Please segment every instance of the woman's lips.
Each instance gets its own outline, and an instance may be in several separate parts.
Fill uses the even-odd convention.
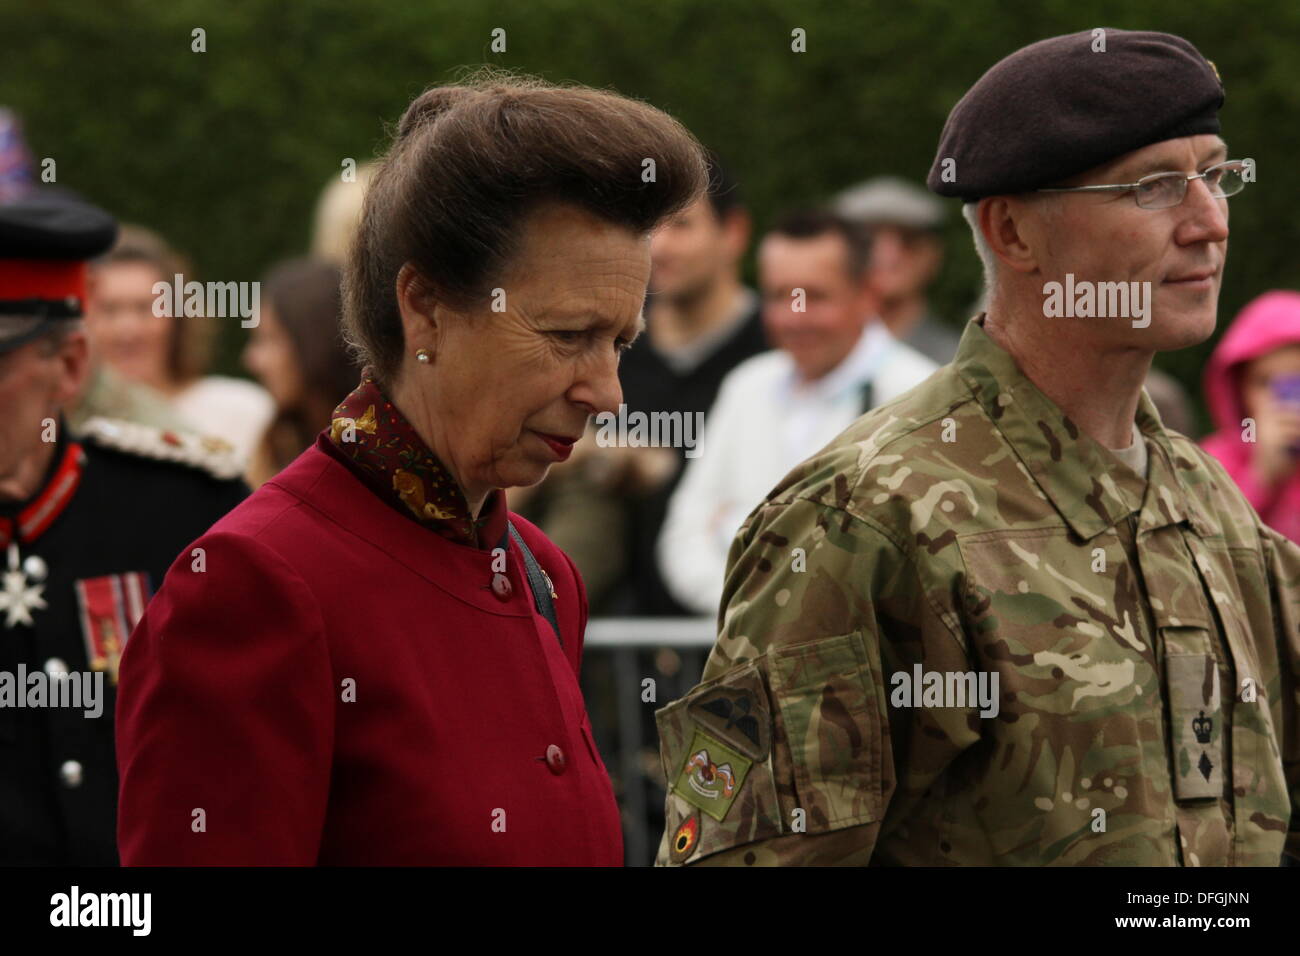
[[[556,457],[558,461],[564,461],[570,456],[573,446],[577,439],[570,438],[533,431],[551,450]]]

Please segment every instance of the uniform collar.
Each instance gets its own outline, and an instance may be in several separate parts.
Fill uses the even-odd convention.
[[[1070,418],[1023,374],[1012,357],[993,340],[983,327],[984,313],[968,322],[952,364],[1052,505],[1080,538],[1087,540],[1137,512],[1139,531],[1187,521],[1203,538],[1222,533],[1217,523],[1196,501],[1179,473],[1197,466],[1177,453],[1145,388],[1140,395],[1135,422],[1150,445],[1149,471],[1145,480],[1127,467],[1117,467],[1118,459],[1078,427]]]
[[[6,547],[15,540],[23,544],[31,543],[44,532],[70,503],[80,483],[86,462],[85,452],[79,443],[60,437],[39,489],[25,501],[8,505],[0,509],[0,547]],[[66,423],[61,417],[56,426],[56,435],[63,436]]]
[[[327,436],[337,457],[353,469],[367,486],[401,513],[447,539],[473,548],[492,549],[506,536],[507,512],[504,493],[498,489],[490,493],[477,518],[471,515],[468,502],[451,473],[431,451],[399,409],[390,402],[368,368],[363,372],[362,383],[335,408]]]

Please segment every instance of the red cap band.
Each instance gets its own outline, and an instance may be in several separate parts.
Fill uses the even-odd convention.
[[[83,304],[86,297],[87,264],[83,261],[0,259],[0,302],[34,299],[58,301],[73,297]]]

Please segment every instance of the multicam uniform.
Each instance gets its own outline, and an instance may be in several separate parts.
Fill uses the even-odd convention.
[[[698,687],[657,714],[669,791],[659,864],[1277,865],[1284,848],[1300,853],[1300,832],[1287,829],[1300,783],[1296,688],[1300,670],[1300,549],[1262,525],[1220,466],[1183,436],[1165,431],[1145,393],[1135,419],[1151,450],[1146,481],[1085,434],[1030,382],[983,328],[981,316],[967,325],[956,360],[903,397],[869,413],[781,483],[751,515],[733,543],[718,640]],[[926,693],[909,702],[903,694],[917,674],[982,674],[998,691],[996,709]]]

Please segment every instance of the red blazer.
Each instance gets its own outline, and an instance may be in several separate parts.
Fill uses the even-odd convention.
[[[622,865],[619,811],[592,733],[577,679],[588,606],[575,566],[537,528],[516,515],[511,518],[553,583],[564,645],[534,606],[518,550],[512,541],[505,563],[511,594],[492,590],[492,554],[448,541],[404,516],[372,492],[330,451],[325,437],[213,527],[176,560],[129,641],[121,665],[116,718],[120,777],[119,850],[124,865],[248,864],[335,865]]]

